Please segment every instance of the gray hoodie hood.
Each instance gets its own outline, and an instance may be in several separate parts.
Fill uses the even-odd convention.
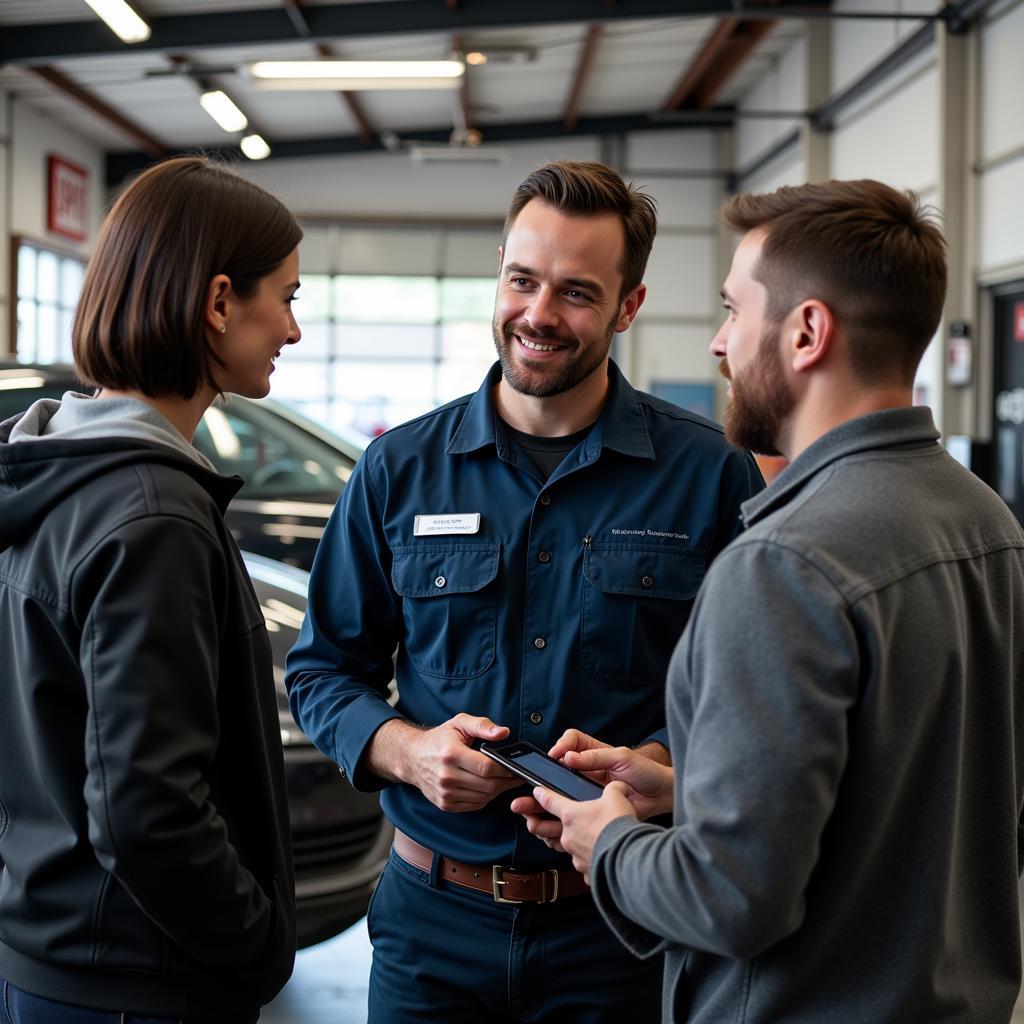
[[[42,439],[57,440],[101,439],[114,437],[131,438],[149,443],[166,445],[195,460],[206,469],[215,471],[215,467],[157,410],[143,401],[131,398],[96,398],[68,390],[61,399],[39,399],[26,412],[0,424],[0,442],[17,443]]]
[[[70,393],[62,400],[42,399],[32,405],[29,410],[0,424],[0,552],[30,535],[51,509],[94,479],[126,464],[152,463],[172,465],[199,481],[223,513],[243,483],[240,477],[223,477],[157,412],[145,403],[130,399],[92,399]],[[129,405],[133,408],[111,408]]]

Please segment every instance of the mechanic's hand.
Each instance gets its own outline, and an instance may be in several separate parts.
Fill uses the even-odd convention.
[[[544,811],[554,815],[561,820],[562,828],[560,839],[561,847],[572,856],[573,866],[584,875],[585,881],[590,884],[590,871],[594,846],[600,834],[610,822],[624,816],[636,818],[631,804],[626,795],[628,787],[624,783],[611,782],[598,800],[578,801],[562,796],[542,787],[534,788],[533,797]]]
[[[522,780],[470,746],[476,740],[499,741],[509,736],[509,728],[495,724],[487,718],[460,713],[448,721],[428,730],[409,731],[404,737],[406,746],[403,756],[402,780],[416,786],[430,802],[442,810],[453,812],[466,812],[482,809],[499,793],[523,785]]]

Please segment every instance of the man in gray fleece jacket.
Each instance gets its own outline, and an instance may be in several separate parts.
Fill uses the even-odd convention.
[[[1017,887],[1024,845],[1024,533],[999,498],[943,451],[929,409],[911,406],[915,369],[939,322],[945,293],[944,241],[912,196],[866,181],[825,183],[733,198],[724,220],[743,235],[722,293],[729,316],[710,347],[731,383],[726,434],[738,446],[785,455],[791,463],[768,489],[742,506],[747,529],[712,565],[668,671],[668,722],[675,772],[578,735],[560,743],[568,764],[614,778],[601,799],[581,805],[539,789],[534,796],[562,822],[544,821],[532,801],[518,803],[536,835],[571,852],[612,928],[635,955],[666,953],[665,1021],[904,1024],[1008,1022],[1021,981]],[[668,805],[675,814],[671,829],[636,820]]]

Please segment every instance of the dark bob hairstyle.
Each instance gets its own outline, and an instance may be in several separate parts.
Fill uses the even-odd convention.
[[[147,169],[127,186],[110,209],[89,262],[73,326],[72,340],[76,368],[84,382],[113,390],[136,390],[150,396],[175,395],[190,399],[205,383],[215,387],[214,370],[222,362],[210,346],[204,320],[208,288],[213,276],[226,274],[236,295],[245,300],[256,293],[261,279],[280,265],[301,240],[303,232],[290,212],[274,197],[226,167],[203,157],[174,158]]]

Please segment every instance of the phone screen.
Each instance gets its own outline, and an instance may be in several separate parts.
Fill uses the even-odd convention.
[[[511,760],[528,770],[538,778],[549,781],[560,790],[581,801],[596,799],[601,796],[602,790],[600,786],[578,775],[569,769],[545,756],[541,753],[529,752],[522,755],[512,757]]]

